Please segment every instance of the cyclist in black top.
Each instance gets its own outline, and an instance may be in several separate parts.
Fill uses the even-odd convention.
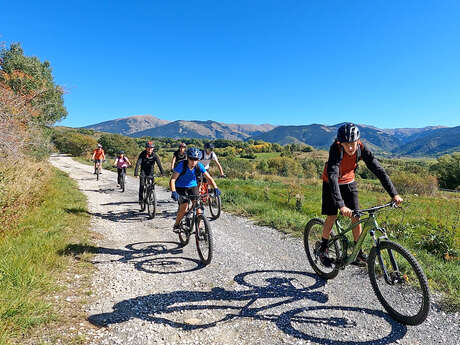
[[[174,169],[180,161],[185,160],[187,159],[186,148],[186,144],[182,142],[181,142],[178,149],[173,154],[173,158],[171,164],[171,170],[175,170]]]
[[[358,190],[355,178],[355,172],[358,166],[358,162],[362,159],[366,165],[377,177],[394,202],[399,205],[403,200],[399,195],[391,181],[388,175],[369,149],[360,140],[360,132],[357,126],[352,123],[346,123],[339,128],[336,139],[330,148],[328,161],[324,169],[322,177],[323,181],[322,202],[322,214],[327,216],[323,227],[322,242],[320,249],[320,259],[323,265],[330,268],[331,264],[327,251],[327,242],[329,238],[332,227],[337,217],[337,211],[340,210],[341,214],[352,219],[353,222],[357,222],[359,218],[353,217],[353,210],[359,209]],[[353,264],[361,266],[365,266],[367,261],[367,257],[361,250]],[[353,236],[356,243],[361,233],[361,224],[353,228]]]
[[[153,143],[150,141],[145,144],[145,150],[141,152],[139,156],[135,167],[134,174],[135,177],[139,176],[139,168],[140,170],[140,174],[139,197],[139,202],[141,205],[141,211],[145,210],[145,206],[142,201],[143,197],[143,191],[145,184],[146,177],[153,178],[154,172],[154,166],[156,162],[162,176],[164,172],[159,158],[157,154],[153,152],[154,148]]]

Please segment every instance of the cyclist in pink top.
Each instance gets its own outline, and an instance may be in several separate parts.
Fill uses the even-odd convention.
[[[131,164],[128,158],[124,155],[124,151],[118,151],[118,156],[115,160],[113,164],[113,165],[117,167],[118,176],[117,181],[117,185],[120,186],[120,182],[123,171],[126,175],[126,168],[131,165]]]

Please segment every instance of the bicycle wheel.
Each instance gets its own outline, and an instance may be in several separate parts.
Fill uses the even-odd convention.
[[[210,191],[208,201],[211,215],[213,219],[218,219],[221,213],[221,201],[220,196],[216,196],[215,193],[215,191]]]
[[[399,244],[389,241],[380,241],[379,248],[373,247],[370,252],[368,260],[368,271],[372,287],[378,299],[387,312],[395,319],[403,324],[412,325],[419,325],[426,319],[429,311],[430,303],[430,297],[427,279],[422,269],[414,257],[404,248]]]
[[[100,166],[98,166],[96,170],[96,176],[97,180],[99,180],[100,170]]]
[[[127,176],[123,173],[121,176],[120,183],[121,192],[124,192],[125,190],[125,176]]]
[[[149,189],[147,197],[147,208],[148,214],[150,219],[154,218],[156,213],[156,196],[154,188],[149,188]]]
[[[322,219],[316,218],[312,218],[307,224],[304,231],[304,247],[309,262],[314,271],[321,277],[325,279],[332,279],[337,276],[339,268],[337,264],[341,254],[340,245],[338,240],[330,241],[328,245],[328,254],[331,261],[331,267],[327,267],[321,263],[319,256],[319,252],[322,240],[322,234],[324,222]],[[332,231],[330,236],[334,236],[334,232]]]
[[[190,230],[193,226],[193,220],[189,227],[185,222],[185,219],[187,218],[184,217],[180,224],[180,230],[178,234],[179,236],[180,245],[182,246],[186,246],[189,242],[190,236],[191,231]]]
[[[206,217],[202,215],[198,215],[196,219],[195,228],[196,232],[195,233],[197,249],[202,264],[206,265],[210,263],[212,258],[213,246],[213,239],[211,229],[209,222]]]

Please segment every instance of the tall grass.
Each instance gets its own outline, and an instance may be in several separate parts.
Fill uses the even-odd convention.
[[[59,255],[59,251],[63,251],[69,242],[86,241],[89,217],[85,212],[73,212],[73,210],[86,210],[86,198],[76,189],[76,184],[63,173],[45,164],[43,168],[49,176],[46,180],[46,184],[42,184],[43,180],[38,178],[34,181],[40,185],[39,193],[33,196],[35,201],[17,222],[15,226],[2,234],[0,241],[0,310],[0,344],[8,344],[25,335],[33,327],[48,322],[55,317],[52,306],[47,300],[47,296],[57,288],[56,279],[69,263],[70,258]]]

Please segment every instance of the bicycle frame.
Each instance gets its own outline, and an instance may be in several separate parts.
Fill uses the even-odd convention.
[[[334,236],[330,236],[332,241],[338,239],[340,240],[343,245],[345,242],[347,247],[348,245],[348,239],[345,234],[349,233],[354,228],[360,224],[363,224],[362,231],[352,252],[349,256],[346,252],[347,248],[344,248],[343,261],[341,266],[344,267],[348,265],[355,260],[363,244],[365,238],[370,231],[376,244],[377,244],[378,240],[376,240],[374,235],[375,231],[381,232],[382,236],[386,237],[386,233],[384,229],[379,227],[377,222],[375,213],[371,213],[366,217],[356,222],[345,228],[340,225],[338,219],[336,219],[335,223],[338,234]]]

